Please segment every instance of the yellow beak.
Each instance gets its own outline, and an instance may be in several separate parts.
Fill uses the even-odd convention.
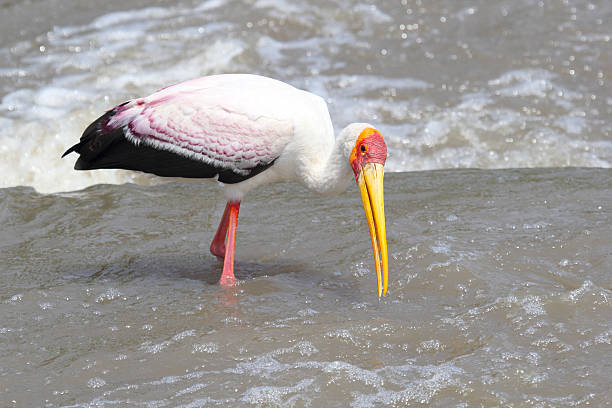
[[[363,168],[358,177],[358,183],[369,228],[375,260],[377,277],[378,295],[386,295],[388,286],[388,259],[386,235],[384,206],[383,178],[384,174],[383,165],[378,163],[367,163]]]

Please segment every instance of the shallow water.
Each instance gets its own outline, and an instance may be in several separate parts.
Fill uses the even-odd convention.
[[[146,406],[150,407],[251,406],[537,406],[542,407],[605,406],[610,405],[612,288],[611,169],[463,170],[388,174],[386,178],[386,206],[390,255],[390,289],[388,297],[378,300],[369,238],[356,186],[337,198],[318,198],[293,184],[273,186],[250,196],[241,209],[236,266],[240,284],[231,290],[216,285],[221,265],[207,249],[223,209],[223,201],[213,183],[173,183],[151,187],[99,185],[78,192],[42,195],[27,187],[0,189],[0,253],[3,261],[0,273],[0,396],[7,406]]]

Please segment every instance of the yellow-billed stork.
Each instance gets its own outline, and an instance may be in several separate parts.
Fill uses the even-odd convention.
[[[234,285],[234,260],[235,240],[240,202],[248,191],[265,183],[290,180],[299,182],[310,190],[322,194],[332,194],[344,191],[353,175],[359,186],[369,228],[375,260],[379,296],[386,294],[388,286],[388,264],[383,195],[383,168],[387,155],[386,145],[380,133],[368,123],[353,123],[344,128],[335,140],[327,105],[321,97],[276,80],[256,75],[230,74],[204,77],[183,82],[160,90],[147,97],[131,100],[111,109],[87,127],[78,143],[67,150],[62,157],[73,151],[80,155],[74,167],[78,170],[114,168],[141,171],[165,177],[214,178],[220,183],[228,199],[224,213],[210,248],[211,253],[225,260],[219,284]]]

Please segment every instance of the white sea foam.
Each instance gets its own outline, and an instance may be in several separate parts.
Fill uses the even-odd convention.
[[[25,64],[18,70],[0,67],[0,76],[9,77],[17,76],[29,78],[38,75],[48,75],[48,81],[41,86],[17,88],[6,93],[0,101],[0,111],[5,112],[0,118],[0,171],[3,175],[0,186],[30,185],[43,192],[79,189],[96,183],[120,183],[138,180],[150,180],[125,171],[106,170],[87,172],[73,172],[74,155],[62,160],[59,156],[69,147],[76,142],[86,125],[106,110],[127,99],[152,92],[168,84],[205,74],[232,71],[234,58],[244,51],[245,46],[240,40],[219,38],[207,43],[201,51],[186,56],[180,46],[184,42],[201,41],[202,37],[194,39],[197,27],[175,33],[175,38],[159,47],[168,53],[158,53],[157,42],[147,35],[147,31],[164,24],[167,19],[180,18],[187,10],[158,8],[111,13],[100,17],[88,25],[77,27],[56,27],[49,33],[45,53],[36,52],[30,44],[20,46],[31,50],[23,60]],[[159,60],[168,62],[155,69],[147,70],[145,66]],[[213,22],[211,31],[222,30],[222,25]],[[103,37],[105,43],[90,47],[86,44],[97,44]],[[149,41],[155,41],[156,47],[150,47]],[[152,52],[142,54],[148,47]]]

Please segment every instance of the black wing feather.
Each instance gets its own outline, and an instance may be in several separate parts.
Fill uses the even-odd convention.
[[[67,150],[62,156],[63,157],[72,152],[76,152],[80,155],[74,166],[75,170],[109,169],[122,169],[140,171],[164,177],[207,178],[218,176],[218,180],[224,183],[231,184],[243,181],[256,175],[270,167],[274,162],[260,164],[248,170],[248,174],[239,174],[228,168],[216,166],[169,151],[155,148],[144,143],[135,144],[125,137],[123,128],[105,130],[108,122],[124,103],[107,112],[92,123],[86,128],[79,142]]]

